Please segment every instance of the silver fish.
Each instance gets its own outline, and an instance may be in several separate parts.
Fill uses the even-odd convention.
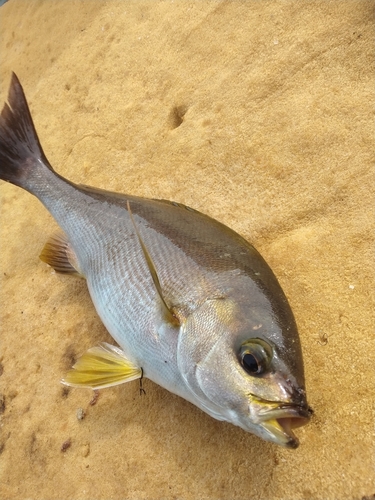
[[[294,449],[300,444],[292,429],[307,423],[312,413],[306,399],[302,354],[296,323],[287,300],[273,272],[255,248],[228,227],[193,209],[177,203],[120,194],[72,183],[54,171],[40,145],[23,90],[17,77],[13,73],[8,98],[3,108],[0,120],[0,178],[21,187],[36,196],[55,218],[64,233],[49,240],[40,257],[58,272],[84,276],[98,314],[111,335],[121,348],[104,343],[87,350],[63,379],[64,384],[98,389],[145,377],[189,401],[216,419],[230,422],[264,439]]]

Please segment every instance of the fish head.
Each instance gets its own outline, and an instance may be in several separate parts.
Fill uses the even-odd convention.
[[[219,298],[205,301],[187,320],[179,339],[178,354],[178,366],[191,395],[190,399],[199,407],[216,419],[230,422],[264,439],[288,448],[296,448],[300,444],[294,433],[292,429],[307,424],[312,412],[307,403],[305,390],[301,348],[293,316],[285,319],[285,314],[280,316],[268,303],[246,304],[227,298]]]

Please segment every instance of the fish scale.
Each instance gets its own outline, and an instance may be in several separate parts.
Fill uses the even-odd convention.
[[[104,388],[146,377],[189,401],[216,419],[227,421],[264,439],[289,448],[297,448],[299,441],[292,429],[307,424],[312,412],[306,398],[301,345],[294,317],[287,300],[273,272],[256,249],[236,233],[216,220],[178,203],[120,194],[72,183],[54,171],[40,145],[23,90],[17,78],[13,73],[8,100],[0,116],[0,178],[27,190],[38,198],[54,217],[64,233],[49,239],[40,257],[59,272],[84,275],[95,307],[105,326],[121,348],[104,343],[90,349],[79,358],[62,382],[75,387]]]

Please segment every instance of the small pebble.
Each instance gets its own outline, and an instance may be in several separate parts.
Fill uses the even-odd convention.
[[[68,449],[70,448],[71,444],[71,438],[70,438],[65,441],[64,442],[61,447],[61,452],[65,453],[67,450]]]
[[[93,406],[97,403],[99,396],[99,392],[98,390],[94,390],[93,393],[93,397],[89,404],[92,406]]]
[[[76,412],[76,416],[79,421],[83,420],[84,419],[86,414],[83,408],[78,408]]]

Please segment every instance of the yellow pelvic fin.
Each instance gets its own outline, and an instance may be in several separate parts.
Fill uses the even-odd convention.
[[[79,269],[78,261],[69,241],[67,236],[63,233],[57,233],[50,238],[45,245],[39,257],[44,262],[54,268],[56,272],[60,273],[76,275],[82,277],[83,277]]]
[[[154,284],[160,298],[164,311],[166,317],[169,322],[176,326],[180,325],[180,321],[178,319],[171,310],[164,299],[162,290],[155,266],[149,253],[144,243],[137,227],[131,210],[129,201],[127,201],[127,208],[132,222],[142,250],[149,270]]]
[[[91,348],[79,358],[72,368],[61,382],[66,385],[76,387],[82,387],[96,389],[100,389],[117,385],[137,379],[142,377],[142,369],[127,359],[123,351],[116,347],[104,342],[99,345]]]

